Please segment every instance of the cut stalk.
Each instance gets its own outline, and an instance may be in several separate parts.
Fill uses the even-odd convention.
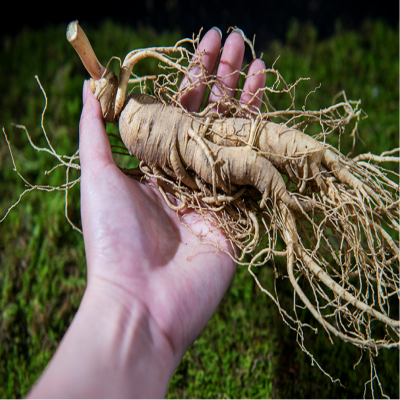
[[[72,45],[74,47],[86,69],[91,76],[95,80],[99,80],[102,76],[105,70],[105,69],[102,65],[98,60],[90,43],[86,35],[83,30],[79,25],[79,21],[73,21],[68,25],[66,35],[68,40]]]

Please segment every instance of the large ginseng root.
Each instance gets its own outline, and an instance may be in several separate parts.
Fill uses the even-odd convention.
[[[259,190],[265,202],[272,197],[272,201],[281,200],[294,210],[307,212],[311,211],[311,205],[294,200],[286,189],[285,183],[281,175],[267,159],[249,147],[224,147],[210,142],[199,135],[201,125],[181,110],[173,107],[169,107],[147,95],[132,95],[127,101],[119,119],[119,127],[122,139],[131,154],[143,161],[151,168],[159,167],[168,175],[182,182],[192,189],[198,189],[197,184],[187,171],[193,171],[207,183],[223,189],[226,193],[231,194],[233,185],[250,185]]]
[[[191,83],[185,90],[217,81],[217,76],[193,76],[190,68],[183,66],[182,61],[192,62],[193,55],[183,47],[184,39],[172,47],[135,50],[129,53],[122,64],[120,77],[101,66],[76,22],[68,28],[68,36],[92,76],[91,89],[100,102],[105,120],[119,123],[121,138],[131,154],[141,160],[141,170],[161,183],[159,189],[169,206],[175,210],[190,206],[203,217],[224,230],[229,240],[243,252],[237,261],[246,265],[260,287],[277,305],[286,322],[300,333],[305,325],[297,318],[296,307],[306,307],[329,334],[351,343],[376,355],[379,348],[399,348],[400,325],[397,314],[400,295],[399,262],[399,226],[400,206],[398,178],[379,164],[386,162],[399,162],[399,157],[392,156],[398,149],[377,156],[367,153],[350,160],[324,141],[318,141],[298,129],[316,121],[324,136],[359,118],[360,113],[348,100],[319,111],[297,111],[294,106],[282,111],[274,110],[266,93],[277,93],[276,86],[263,88],[266,113],[254,112],[234,99],[225,97],[198,113],[187,112],[179,101],[181,94],[174,84],[185,75]],[[259,281],[255,267],[274,265],[277,278],[280,273],[275,265],[275,257],[286,257],[287,265],[286,274],[294,289],[294,317],[281,308],[278,295],[269,293]],[[154,82],[154,96],[139,94],[125,94],[133,66],[144,57],[155,57],[166,66],[168,74],[160,74]],[[291,89],[276,70],[269,69],[262,72],[275,74],[278,82],[284,82],[282,93],[291,95]],[[214,112],[221,103],[233,114],[241,118],[227,118]],[[163,187],[183,205],[177,206],[170,204]],[[284,118],[282,123],[270,121],[277,116]],[[199,70],[203,71],[201,57],[197,57]],[[199,44],[197,40],[186,40],[193,45]],[[174,52],[179,54],[178,58],[171,57]]]

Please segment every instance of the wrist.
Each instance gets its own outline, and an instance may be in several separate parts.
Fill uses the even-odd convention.
[[[121,293],[122,289],[96,279],[89,284],[79,309],[48,368],[30,395],[34,397],[117,397],[122,398],[131,397],[143,397],[159,398],[164,396],[175,368],[172,348],[167,340],[152,320],[147,309],[139,302],[126,295],[126,303]]]
[[[148,309],[123,288],[95,278],[87,292],[87,308],[86,313],[91,313],[96,309],[93,319],[97,317],[108,332],[105,339],[108,352],[103,359],[108,365],[112,359],[114,378],[110,380],[110,384],[115,386],[113,390],[109,392],[109,396],[126,397],[146,397],[157,398],[164,397],[170,380],[174,372],[175,368],[173,361],[173,352],[169,342],[152,319]]]

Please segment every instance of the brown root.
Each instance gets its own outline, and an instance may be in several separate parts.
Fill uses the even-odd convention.
[[[326,143],[326,139],[331,133],[353,122],[353,137],[362,113],[358,101],[349,101],[343,91],[340,96],[344,100],[319,111],[296,110],[294,104],[296,86],[303,78],[289,85],[275,68],[270,68],[259,72],[276,76],[275,82],[257,92],[263,94],[263,102],[266,112],[262,114],[227,96],[224,88],[220,87],[221,97],[198,113],[188,113],[178,101],[183,94],[176,85],[184,75],[190,84],[184,89],[184,93],[200,85],[219,84],[216,76],[206,75],[200,57],[195,57],[182,46],[185,41],[196,47],[200,40],[181,40],[174,47],[134,50],[127,55],[122,67],[116,94],[114,82],[109,92],[103,89],[103,81],[96,82],[96,92],[98,99],[112,92],[116,117],[124,106],[126,90],[133,66],[144,57],[153,57],[159,60],[166,73],[159,74],[154,81],[154,97],[165,105],[172,104],[193,120],[186,136],[196,143],[209,171],[206,175],[189,173],[186,169],[200,172],[176,149],[171,154],[172,169],[166,165],[157,173],[141,168],[146,175],[161,179],[166,190],[178,201],[178,205],[172,204],[163,188],[159,190],[171,209],[177,210],[184,206],[192,208],[205,218],[213,218],[232,243],[243,251],[237,262],[244,263],[246,253],[251,255],[249,271],[255,266],[261,266],[278,256],[287,258],[287,274],[297,295],[327,332],[359,347],[372,349],[399,347],[399,323],[390,313],[391,298],[400,298],[398,241],[393,238],[393,231],[399,231],[399,186],[379,164],[388,161],[399,162],[394,150],[378,156],[368,153],[351,160]],[[250,154],[245,159],[263,160],[263,169],[270,169],[270,186],[264,185],[260,195],[254,192],[253,184],[243,178],[236,178],[232,168],[220,167],[231,157],[238,159],[241,152],[233,156],[235,146]],[[393,333],[394,337],[374,338],[369,327],[376,320]],[[272,104],[271,97],[278,93],[287,95],[292,105],[285,110],[277,110]],[[309,125],[318,123],[322,131],[315,140],[303,132]],[[314,296],[314,304],[300,287],[298,279],[306,279]],[[222,106],[235,118],[227,118],[214,112]],[[281,252],[275,249],[279,237],[286,243],[287,249]],[[198,77],[190,75],[195,63],[201,73]],[[286,177],[286,185],[278,183],[282,175]],[[106,101],[106,116],[112,101]],[[184,60],[189,62],[190,68],[182,66]],[[263,248],[266,239],[269,244]]]

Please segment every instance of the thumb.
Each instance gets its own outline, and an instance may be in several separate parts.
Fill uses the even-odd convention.
[[[106,132],[101,109],[100,104],[94,96],[90,89],[88,81],[85,81],[83,88],[83,102],[84,104],[81,116],[79,128],[79,150],[82,172],[86,170],[98,169],[113,161],[110,143]]]

